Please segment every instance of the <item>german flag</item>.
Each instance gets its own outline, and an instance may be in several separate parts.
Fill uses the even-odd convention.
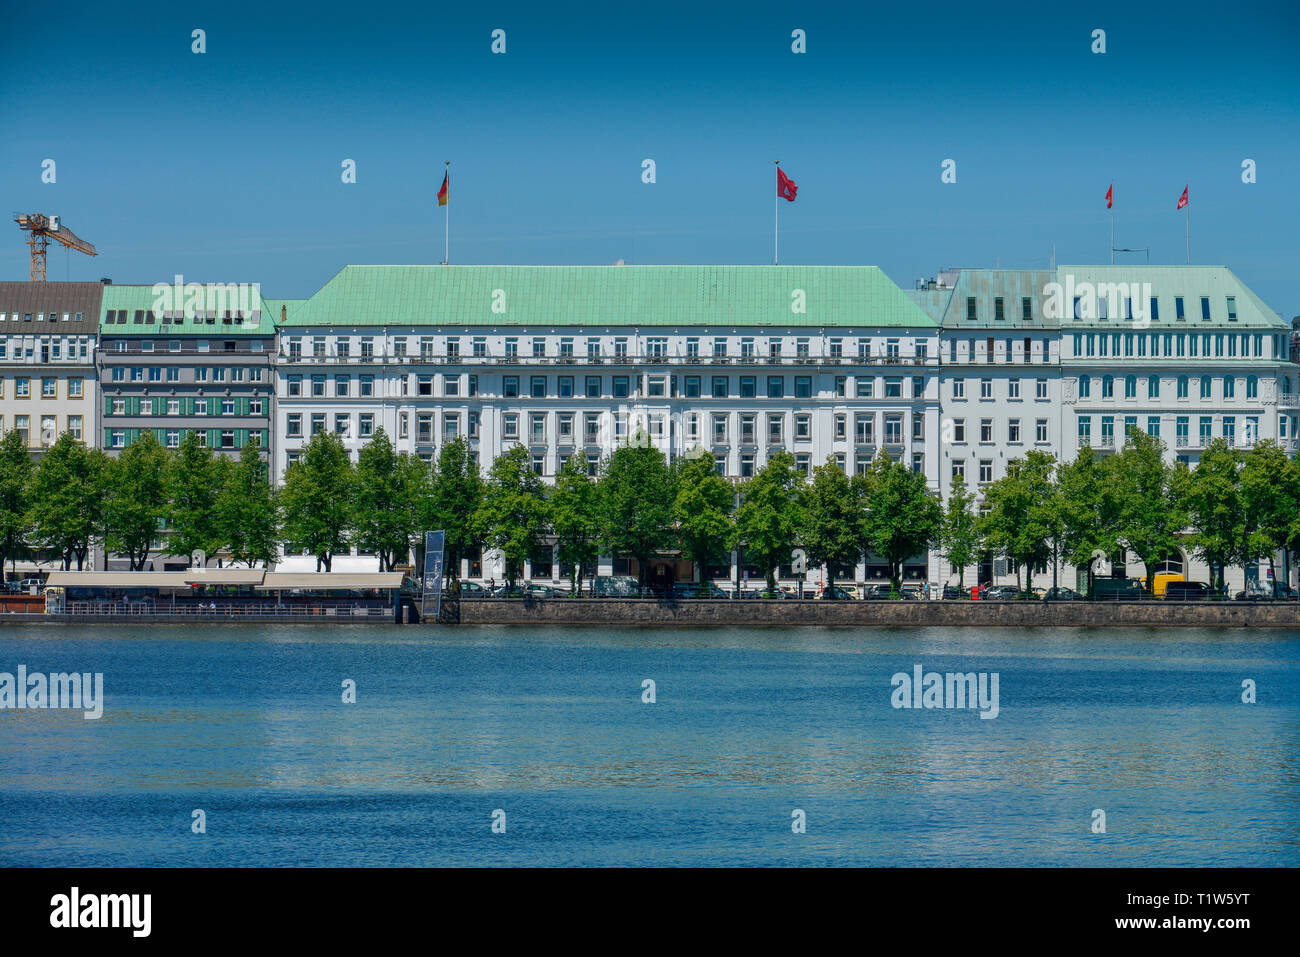
[[[449,195],[449,170],[444,176],[444,181],[437,195],[438,202],[438,206],[447,206]]]

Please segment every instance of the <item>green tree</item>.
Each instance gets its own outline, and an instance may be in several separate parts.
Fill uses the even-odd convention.
[[[1149,596],[1153,591],[1156,565],[1177,548],[1188,523],[1186,503],[1188,472],[1185,466],[1168,466],[1164,460],[1164,442],[1135,428],[1129,428],[1124,450],[1103,460],[1102,479],[1116,491],[1115,534],[1117,542],[1126,546],[1147,568],[1146,589]]]
[[[705,594],[708,584],[705,575],[706,566],[720,562],[727,553],[734,526],[733,515],[734,491],[731,485],[717,473],[712,456],[701,455],[680,460],[676,477],[676,492],[672,505],[672,517],[675,522],[683,556],[691,560],[698,570],[698,594]]]
[[[444,566],[449,582],[458,579],[461,560],[483,544],[483,534],[476,520],[483,502],[484,485],[478,464],[466,439],[459,437],[444,444],[439,454],[431,478],[423,485],[424,491],[420,513],[423,525],[421,531],[440,530],[445,531]],[[422,539],[416,550],[423,555]]]
[[[1290,480],[1290,461],[1281,446],[1276,441],[1266,440],[1253,446],[1245,455],[1240,475],[1241,491],[1246,526],[1250,535],[1247,546],[1251,559],[1267,554],[1273,582],[1277,582],[1274,554],[1287,549],[1290,527],[1300,515],[1300,488]]]
[[[891,590],[897,594],[901,583],[901,566],[906,559],[923,553],[938,536],[942,519],[942,510],[937,497],[928,487],[924,475],[916,473],[900,462],[891,462],[887,456],[881,455],[874,460],[868,473],[868,509],[865,530],[872,551],[887,561],[890,566]]]
[[[29,517],[30,495],[34,469],[30,454],[18,430],[9,430],[0,440],[0,583],[4,582],[4,566],[6,562],[14,563],[28,552],[28,540],[31,530]]]
[[[557,549],[560,562],[570,567],[571,593],[580,595],[582,580],[598,561],[601,520],[600,490],[587,474],[582,463],[577,455],[571,455],[560,470],[548,504],[551,526],[557,540]]]
[[[188,558],[194,551],[202,551],[206,559],[213,557],[225,543],[220,526],[216,519],[216,501],[228,472],[228,462],[200,443],[196,431],[190,430],[185,433],[175,454],[171,457],[167,485],[170,507],[168,517],[169,534],[166,546],[169,554]]]
[[[270,485],[268,464],[262,461],[258,442],[254,438],[241,449],[239,458],[219,491],[215,505],[216,520],[220,528],[222,540],[228,548],[232,562],[247,564],[250,568],[260,561],[267,568],[277,556],[278,532],[277,523],[278,513],[275,491]]]
[[[102,530],[103,502],[106,496],[105,476],[108,459],[102,451],[87,448],[64,431],[39,460],[32,479],[30,518],[33,528],[32,539],[39,547],[55,551],[60,555],[63,569],[70,569],[74,560],[79,571],[84,566],[93,540]]]
[[[1196,469],[1190,473],[1186,498],[1187,516],[1194,530],[1190,540],[1196,553],[1210,567],[1213,584],[1222,589],[1225,567],[1244,562],[1249,540],[1241,484],[1242,454],[1221,439],[1215,439],[1202,453]]]
[[[532,470],[528,449],[521,445],[516,445],[496,459],[490,468],[477,519],[478,525],[483,531],[486,544],[502,551],[506,561],[506,579],[509,586],[513,585],[525,562],[536,550],[547,523],[548,512],[542,480]]]
[[[763,467],[743,485],[741,504],[737,512],[733,540],[737,547],[743,546],[747,555],[765,571],[768,592],[776,592],[776,571],[782,562],[788,561],[806,525],[806,513],[803,506],[803,481],[795,466],[795,459],[789,452],[781,451],[771,455]]]
[[[355,470],[339,437],[327,431],[316,432],[303,449],[299,459],[287,468],[280,496],[283,534],[292,550],[316,555],[318,570],[330,571],[334,554],[349,547],[349,531],[354,521],[352,488],[355,480]]]
[[[634,442],[618,447],[602,464],[600,483],[602,511],[602,541],[611,554],[634,557],[638,562],[639,580],[643,586],[653,557],[672,542],[672,506],[674,499],[672,475],[662,453],[649,442]]]
[[[826,589],[834,588],[834,569],[839,566],[855,566],[862,554],[866,513],[862,486],[854,484],[832,456],[815,469],[803,495],[806,518],[800,538],[810,565],[826,565]]]
[[[168,474],[170,458],[151,429],[146,429],[120,453],[119,458],[107,461],[104,508],[105,548],[129,559],[131,571],[143,570],[150,552],[162,537],[161,529],[168,512]]]
[[[1115,531],[1117,520],[1117,498],[1106,474],[1102,458],[1089,446],[1083,446],[1072,463],[1062,463],[1057,472],[1057,492],[1055,504],[1059,528],[1060,558],[1083,572],[1076,583],[1082,592],[1091,593],[1091,580],[1094,563],[1099,555],[1111,555],[1118,547]]]
[[[983,498],[988,513],[980,520],[980,531],[987,545],[998,554],[1012,562],[1017,567],[1017,587],[1020,587],[1020,568],[1026,571],[1025,588],[1029,583],[1031,569],[1036,565],[1045,563],[1052,554],[1050,543],[1055,534],[1054,493],[1052,478],[1054,459],[1049,454],[1032,449],[1024,459],[1015,459],[1008,463],[1006,475],[985,487]]]
[[[978,558],[982,543],[974,501],[974,495],[967,490],[963,479],[956,478],[942,517],[938,539],[943,557],[956,569],[958,577],[958,589],[964,589],[964,569]]]
[[[361,551],[377,554],[380,571],[389,571],[399,562],[407,561],[418,521],[417,512],[421,491],[409,466],[410,456],[396,453],[383,427],[376,430],[368,443],[359,451],[353,486],[354,541]],[[420,472],[426,471],[420,462]]]

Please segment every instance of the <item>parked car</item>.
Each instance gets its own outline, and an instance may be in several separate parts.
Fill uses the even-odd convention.
[[[1295,601],[1300,595],[1297,590],[1288,585],[1282,584],[1276,584],[1276,597],[1280,600],[1288,600]]]
[[[540,583],[527,583],[523,589],[526,596],[534,598],[551,598],[560,597],[560,593],[552,586]]]
[[[1048,589],[1044,595],[1042,600],[1049,601],[1076,601],[1083,600],[1083,596],[1075,590],[1061,586]]]
[[[1020,594],[1015,586],[1003,585],[992,585],[982,588],[980,596],[982,600],[1013,600],[1019,598]]]
[[[889,585],[874,584],[865,586],[863,598],[866,600],[885,600],[891,597]]]
[[[1045,600],[1047,593],[1050,590],[1044,586],[1035,586],[1030,590],[1033,597],[1039,600]]]
[[[845,601],[856,600],[856,596],[843,586],[837,585],[833,585],[822,589],[817,597],[822,600]]]
[[[1256,601],[1271,600],[1275,598],[1274,590],[1271,584],[1257,580],[1248,580],[1244,590],[1236,593],[1235,600],[1241,601],[1245,600]]]
[[[724,599],[729,597],[729,593],[712,582],[705,583],[702,594],[699,583],[689,582],[684,582],[673,585],[673,597],[677,599],[693,599],[697,598]]]
[[[459,593],[461,597],[468,598],[486,598],[492,596],[492,591],[486,586],[480,583],[469,581],[461,581],[459,584]]]
[[[1207,583],[1187,581],[1169,582],[1165,591],[1166,600],[1186,601],[1207,600],[1214,597],[1214,592]]]
[[[925,582],[905,582],[900,585],[901,598],[908,600],[922,600],[926,597]]]

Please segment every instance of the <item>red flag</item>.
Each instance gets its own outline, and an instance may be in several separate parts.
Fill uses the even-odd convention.
[[[444,177],[444,181],[437,195],[438,203],[439,206],[447,206],[449,195],[449,170]]]
[[[1180,210],[1188,205],[1188,188],[1186,184],[1185,187],[1179,200],[1178,199],[1177,209]]]
[[[789,179],[779,167],[777,169],[777,192],[778,196],[784,198],[788,201],[792,202],[796,199],[797,186],[793,180]]]
[[[1113,190],[1113,182],[1107,192],[1105,196],[1107,208],[1109,209],[1112,208]]]

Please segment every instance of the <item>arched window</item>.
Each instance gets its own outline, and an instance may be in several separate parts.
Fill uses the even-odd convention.
[[[1090,377],[1087,375],[1081,375],[1079,379],[1079,397],[1085,399],[1090,398]]]
[[[1102,381],[1102,397],[1108,399],[1113,398],[1114,390],[1114,381],[1112,375],[1104,375]]]
[[[1246,392],[1247,398],[1252,399],[1257,398],[1258,394],[1258,378],[1254,375],[1248,375],[1246,382]]]
[[[1148,397],[1151,399],[1159,399],[1159,377],[1154,375],[1148,377]]]
[[[1125,379],[1125,399],[1131,399],[1136,398],[1136,377],[1132,375],[1128,375]]]
[[[1189,378],[1185,375],[1180,375],[1177,381],[1177,398],[1182,399],[1188,398]]]

